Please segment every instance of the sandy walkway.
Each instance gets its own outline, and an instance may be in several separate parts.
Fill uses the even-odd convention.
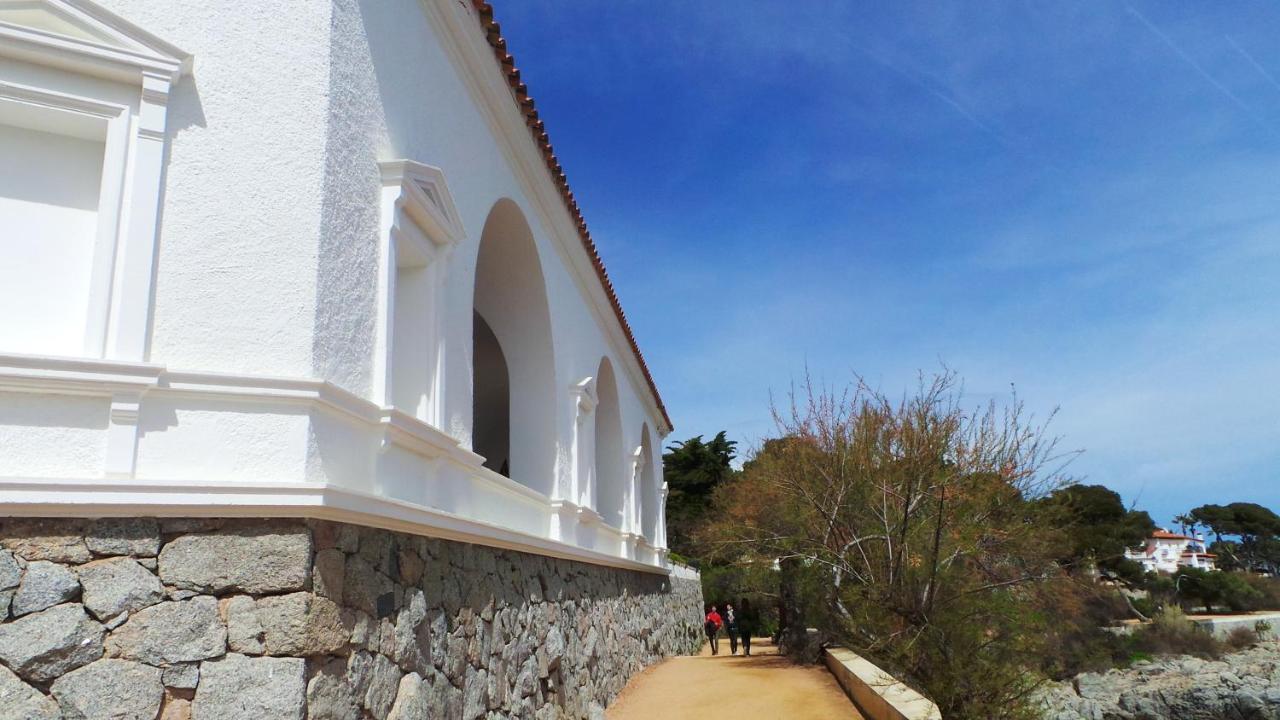
[[[633,679],[606,712],[609,720],[800,720],[856,719],[861,717],[825,668],[796,666],[776,654],[776,649],[766,640],[757,640],[752,657],[728,656],[728,641],[721,639],[721,655],[713,658],[705,646],[700,656],[673,658],[648,669]]]

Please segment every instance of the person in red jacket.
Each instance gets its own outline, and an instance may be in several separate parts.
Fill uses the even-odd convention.
[[[711,605],[705,620],[704,629],[710,643],[711,649],[713,655],[718,655],[718,633],[723,624],[722,618],[717,611],[716,606]]]

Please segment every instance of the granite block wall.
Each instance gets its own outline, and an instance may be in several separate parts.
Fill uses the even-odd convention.
[[[694,652],[701,646],[701,592],[699,582],[338,523],[306,520],[114,519],[1,519],[0,531],[0,719],[216,720],[288,718],[292,720],[595,718],[639,669],[668,656]]]

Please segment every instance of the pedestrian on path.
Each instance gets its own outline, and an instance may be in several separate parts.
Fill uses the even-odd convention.
[[[737,655],[739,626],[733,605],[730,603],[726,603],[726,609],[723,618],[725,629],[730,641],[731,655]]]
[[[715,605],[711,605],[705,621],[704,628],[711,646],[712,655],[718,655],[718,634],[723,624],[722,618],[719,614]]]
[[[736,617],[738,632],[740,636],[744,656],[750,656],[751,642],[752,633],[759,628],[758,618],[748,599],[744,598],[740,602]]]

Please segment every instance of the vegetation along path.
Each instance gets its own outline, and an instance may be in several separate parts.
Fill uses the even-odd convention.
[[[707,645],[698,656],[673,658],[646,670],[631,681],[607,712],[608,720],[722,720],[824,720],[861,718],[832,676],[820,665],[802,666],[793,664],[778,654],[776,648],[766,640],[757,640],[751,657],[728,655],[728,640],[721,639],[721,655],[712,657]]]

